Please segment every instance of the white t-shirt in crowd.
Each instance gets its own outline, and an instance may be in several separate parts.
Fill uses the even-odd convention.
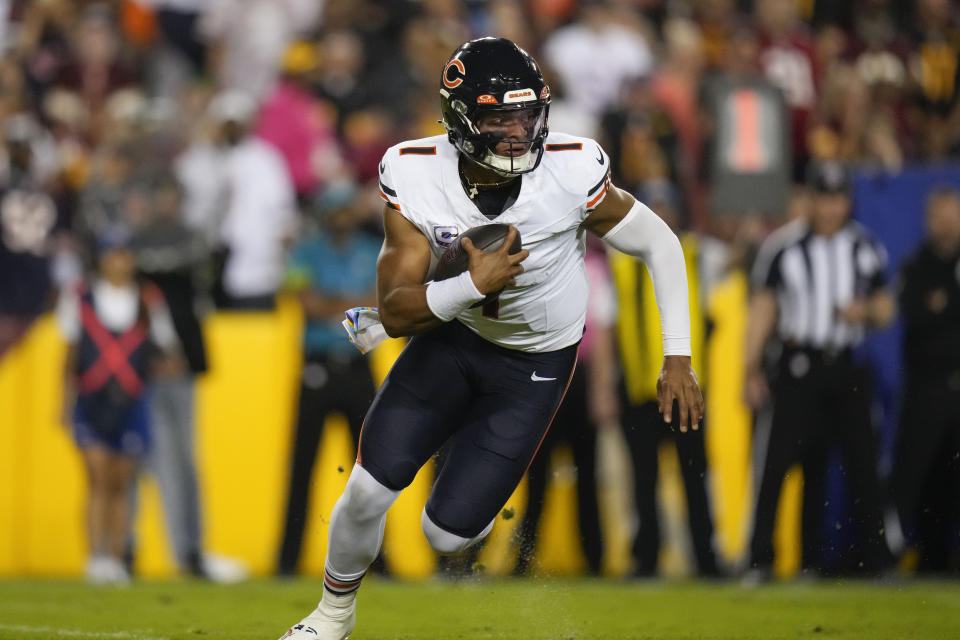
[[[226,197],[224,213],[219,230],[220,239],[230,250],[224,273],[224,289],[230,295],[236,297],[249,297],[274,294],[281,283],[285,261],[285,243],[294,233],[297,220],[294,188],[283,159],[273,147],[258,138],[249,137],[223,155],[223,178]]]
[[[582,24],[574,23],[553,33],[544,45],[544,62],[562,78],[565,96],[590,113],[600,115],[618,99],[624,80],[645,76],[652,71],[654,59],[646,40],[634,30],[618,25],[609,25],[599,31]]]
[[[324,2],[320,0],[210,0],[209,5],[201,18],[199,31],[207,40],[220,43],[223,49],[222,60],[218,70],[219,81],[224,88],[238,90],[258,98],[263,97],[272,87],[279,73],[281,57],[285,49],[297,34],[310,32],[318,26]]]

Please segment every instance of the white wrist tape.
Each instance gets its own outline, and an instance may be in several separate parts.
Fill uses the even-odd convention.
[[[655,295],[660,314],[663,338],[664,355],[691,355],[691,334],[688,301],[688,291],[685,260],[680,242],[669,226],[645,205],[636,201],[630,211],[602,238],[607,244],[622,252],[642,259],[647,266],[653,282]]]
[[[475,303],[484,299],[485,295],[476,288],[469,271],[465,271],[458,276],[440,281],[432,281],[427,285],[426,296],[428,306],[433,314],[442,321],[446,322],[451,320]]]

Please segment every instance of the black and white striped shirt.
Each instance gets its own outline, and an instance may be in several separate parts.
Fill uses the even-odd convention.
[[[767,288],[777,296],[779,310],[778,335],[780,339],[801,346],[822,349],[839,349],[858,345],[864,338],[864,326],[845,323],[838,312],[856,299],[868,297],[885,284],[886,251],[865,227],[852,220],[832,236],[815,235],[805,221],[794,221],[773,233],[761,246],[751,276],[754,289]]]

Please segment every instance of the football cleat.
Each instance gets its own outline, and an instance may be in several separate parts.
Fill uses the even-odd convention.
[[[322,601],[317,608],[300,622],[289,629],[279,640],[346,640],[352,631],[356,620],[356,607],[355,600],[351,600],[348,606],[340,607],[332,606]]]

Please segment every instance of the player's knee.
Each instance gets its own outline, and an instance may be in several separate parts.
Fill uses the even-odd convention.
[[[362,520],[381,517],[389,508],[400,493],[390,489],[379,482],[367,471],[359,465],[355,465],[352,471],[342,498],[343,507],[353,519]]]
[[[421,522],[422,529],[431,547],[439,553],[455,553],[467,548],[471,544],[471,539],[454,534],[443,529],[431,520],[424,508],[422,513]]]
[[[467,538],[450,532],[442,528],[432,520],[424,509],[422,513],[421,524],[424,533],[431,547],[439,553],[456,553],[472,546],[486,537],[492,529],[493,521],[476,536]]]

